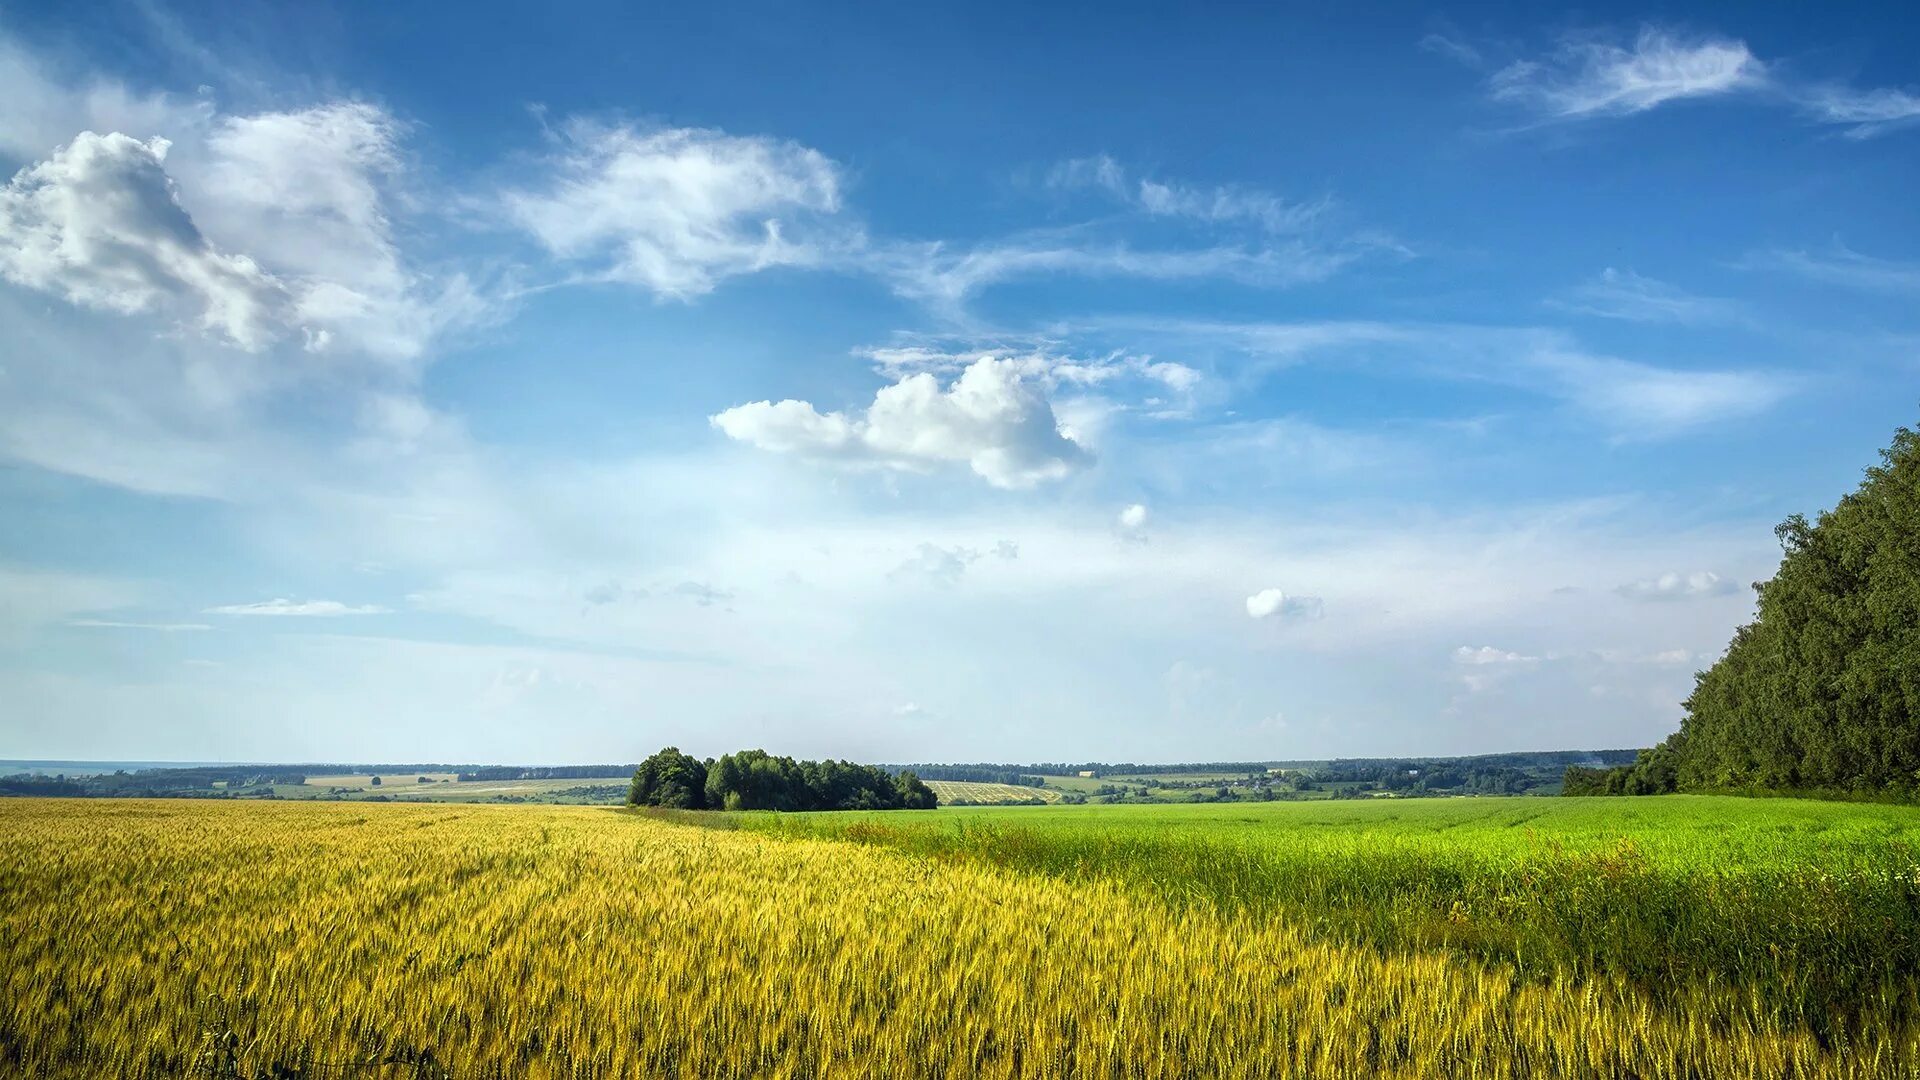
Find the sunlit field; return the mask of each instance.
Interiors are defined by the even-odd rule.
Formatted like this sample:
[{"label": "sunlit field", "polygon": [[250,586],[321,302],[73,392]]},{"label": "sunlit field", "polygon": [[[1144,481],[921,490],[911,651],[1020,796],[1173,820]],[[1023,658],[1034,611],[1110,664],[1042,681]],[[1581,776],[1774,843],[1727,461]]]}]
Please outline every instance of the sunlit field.
[{"label": "sunlit field", "polygon": [[1658,997],[1692,986],[1738,986],[1779,1019],[1839,1039],[1865,1017],[1920,1017],[1920,807],[1674,795],[1647,799],[1439,799],[1204,805],[957,809],[932,817],[905,815],[740,815],[738,825],[780,834],[837,837],[941,859],[1080,880],[1119,881],[1170,903],[1269,913],[1339,941],[1395,949],[1438,949],[1511,968],[1530,978],[1596,974],[1625,977]]},{"label": "sunlit field", "polygon": [[[1907,982],[1858,1001],[1851,1022],[1817,1033],[1748,984],[1696,979],[1653,992],[1631,973],[1519,966],[1440,938],[1385,947],[1349,939],[1312,904],[1221,902],[1202,888],[1180,897],[1123,876],[975,856],[961,846],[933,852],[689,824],[599,808],[13,800],[0,804],[0,1071],[28,1075],[103,1075],[690,1076],[1902,1076],[1920,1056]],[[1098,837],[1100,819],[1054,808],[1023,836]],[[915,820],[962,835],[960,813],[840,819],[867,835]],[[1678,854],[1627,864],[1622,880],[1666,880]],[[1604,896],[1620,863],[1569,853]],[[1908,858],[1905,894],[1835,885],[1834,902],[1913,894]],[[1420,837],[1437,868],[1461,850]],[[1471,904],[1441,916],[1471,927],[1481,916]],[[1893,822],[1877,808],[1832,808]],[[1502,856],[1529,866],[1519,839]],[[1487,864],[1460,863],[1463,884]],[[1148,817],[1108,819],[1145,829]]]},{"label": "sunlit field", "polygon": [[942,806],[950,806],[957,803],[968,804],[1022,804],[1037,800],[1048,803],[1058,802],[1062,797],[1058,792],[1042,788],[1018,786],[1009,784],[957,781],[930,780],[925,782],[937,795]]}]

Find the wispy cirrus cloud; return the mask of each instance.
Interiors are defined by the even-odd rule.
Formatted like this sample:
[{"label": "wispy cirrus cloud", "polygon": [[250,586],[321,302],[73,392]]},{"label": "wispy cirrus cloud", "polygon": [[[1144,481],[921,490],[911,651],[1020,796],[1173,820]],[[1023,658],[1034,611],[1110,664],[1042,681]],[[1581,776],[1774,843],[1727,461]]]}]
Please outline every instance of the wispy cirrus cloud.
[{"label": "wispy cirrus cloud", "polygon": [[1793,274],[1807,279],[1864,291],[1895,294],[1920,293],[1920,263],[1899,261],[1865,255],[1840,244],[1836,244],[1825,252],[1788,249],[1774,249],[1751,254],[1737,264],[1742,269],[1771,271]]},{"label": "wispy cirrus cloud", "polygon": [[1887,88],[1859,90],[1836,84],[1827,84],[1802,88],[1795,97],[1800,108],[1822,122],[1848,126],[1846,136],[1857,139],[1868,138],[1920,118],[1920,94],[1910,90]]},{"label": "wispy cirrus cloud", "polygon": [[1512,62],[1491,75],[1487,86],[1493,99],[1524,107],[1547,122],[1636,114],[1679,101],[1740,96],[1784,104],[1817,123],[1842,126],[1847,138],[1868,139],[1920,117],[1920,94],[1897,88],[1856,89],[1837,82],[1808,80],[1788,73],[1782,65],[1761,60],[1742,39],[1647,24],[1629,43],[1604,32],[1592,31],[1568,37],[1546,55]]},{"label": "wispy cirrus cloud", "polygon": [[1667,438],[1714,423],[1764,413],[1802,385],[1797,376],[1762,368],[1713,368],[1657,364],[1593,352],[1567,332],[1541,327],[1371,321],[1280,322],[1136,321],[1121,319],[1112,324],[1197,351],[1226,346],[1243,354],[1256,373],[1265,368],[1308,363],[1344,365],[1405,372],[1410,376],[1492,382],[1561,401],[1623,438]]},{"label": "wispy cirrus cloud", "polygon": [[1656,438],[1677,434],[1703,425],[1754,415],[1768,410],[1788,396],[1797,384],[1792,377],[1765,371],[1676,369],[1585,353],[1550,349],[1537,352],[1527,362],[1550,379],[1557,393],[1626,434]]},{"label": "wispy cirrus cloud", "polygon": [[1281,288],[1326,280],[1363,258],[1372,248],[1363,242],[1331,248],[1296,239],[1256,246],[1222,245],[1174,249],[1145,249],[1125,241],[1093,238],[1076,230],[1029,233],[966,247],[938,243],[893,245],[874,251],[866,264],[899,294],[952,318],[962,316],[967,302],[990,287],[1019,280],[1057,276],[1136,279],[1153,281],[1224,280],[1252,286]]},{"label": "wispy cirrus cloud", "polygon": [[1562,311],[1624,321],[1704,326],[1711,325],[1734,326],[1750,324],[1752,315],[1744,304],[1735,300],[1693,294],[1670,284],[1629,271],[1608,267],[1594,278],[1548,299],[1547,304]]},{"label": "wispy cirrus cloud", "polygon": [[1048,172],[1046,185],[1057,190],[1099,190],[1128,208],[1150,216],[1177,218],[1213,224],[1247,223],[1271,233],[1298,232],[1322,220],[1334,204],[1329,196],[1307,201],[1290,201],[1267,191],[1240,184],[1209,185],[1136,176],[1114,158],[1104,155],[1064,160]]},{"label": "wispy cirrus cloud", "polygon": [[65,625],[79,628],[143,630],[166,633],[208,631],[214,628],[210,624],[198,623],[168,623],[88,618],[68,619]]},{"label": "wispy cirrus cloud", "polygon": [[336,617],[387,614],[393,609],[377,605],[351,605],[331,600],[294,601],[283,597],[260,602],[224,605],[203,609],[203,614],[234,616],[297,617]]},{"label": "wispy cirrus cloud", "polygon": [[832,222],[843,206],[841,167],[821,152],[793,141],[694,128],[645,127],[574,118],[555,132],[556,147],[536,181],[500,195],[501,212],[554,256],[581,267],[586,278],[641,286],[663,299],[686,300],[712,291],[725,278],[780,266],[820,266],[858,238]]},{"label": "wispy cirrus cloud", "polygon": [[1656,27],[1646,27],[1629,46],[1592,37],[1564,41],[1555,51],[1542,59],[1517,61],[1492,75],[1489,86],[1494,99],[1523,105],[1552,118],[1569,119],[1600,115],[1623,115],[1645,111],[1672,101],[1721,95],[1765,86],[1766,68],[1743,42],[1729,38],[1685,35]]}]

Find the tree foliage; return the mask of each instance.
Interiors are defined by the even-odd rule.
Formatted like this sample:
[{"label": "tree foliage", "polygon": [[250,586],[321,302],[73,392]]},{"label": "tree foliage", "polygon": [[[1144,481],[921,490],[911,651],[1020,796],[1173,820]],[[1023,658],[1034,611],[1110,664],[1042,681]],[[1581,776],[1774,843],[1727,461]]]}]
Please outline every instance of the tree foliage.
[{"label": "tree foliage", "polygon": [[694,809],[809,811],[814,810],[862,810],[933,809],[937,804],[936,796],[912,771],[889,772],[881,768],[842,761],[801,761],[756,749],[736,752],[703,763],[669,746],[646,760],[635,773],[629,804]]},{"label": "tree foliage", "polygon": [[1777,528],[1784,555],[1775,577],[1758,585],[1758,617],[1736,632],[1723,659],[1698,676],[1680,731],[1616,776],[1568,776],[1568,794],[1597,785],[1607,794],[1681,790],[1774,790],[1837,794],[1889,794],[1908,798],[1920,792],[1920,433],[1902,427],[1858,488],[1813,522],[1794,514]]},{"label": "tree foliage", "polygon": [[674,747],[666,747],[640,764],[634,773],[628,800],[630,804],[667,807],[679,809],[701,809],[706,808],[707,765]]}]

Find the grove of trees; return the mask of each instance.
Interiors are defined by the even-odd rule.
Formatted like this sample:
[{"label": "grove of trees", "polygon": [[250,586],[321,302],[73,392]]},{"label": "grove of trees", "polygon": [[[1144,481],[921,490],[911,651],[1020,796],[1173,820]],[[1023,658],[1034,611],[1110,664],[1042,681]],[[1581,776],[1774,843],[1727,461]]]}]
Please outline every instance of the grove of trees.
[{"label": "grove of trees", "polygon": [[1775,530],[1785,553],[1775,577],[1758,585],[1758,617],[1738,630],[1721,660],[1697,676],[1680,730],[1627,767],[1611,770],[1567,769],[1567,794],[1644,794],[1671,791],[1791,791],[1815,794],[1880,794],[1909,798],[1920,795],[1920,433],[1902,428],[1857,489],[1813,522],[1794,514]]},{"label": "grove of trees", "polygon": [[938,803],[935,794],[911,770],[892,773],[877,767],[842,761],[797,761],[790,757],[770,755],[759,749],[741,751],[702,761],[669,746],[644,761],[634,773],[628,804],[689,809],[810,811],[831,810],[933,809]]}]

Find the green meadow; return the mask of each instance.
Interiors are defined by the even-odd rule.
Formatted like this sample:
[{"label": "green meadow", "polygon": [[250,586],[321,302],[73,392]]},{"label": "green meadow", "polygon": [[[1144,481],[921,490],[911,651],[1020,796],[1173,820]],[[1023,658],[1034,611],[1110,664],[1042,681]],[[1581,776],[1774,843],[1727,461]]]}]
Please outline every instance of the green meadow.
[{"label": "green meadow", "polygon": [[968,808],[929,814],[728,815],[723,824],[775,834],[835,838],[915,853],[932,860],[970,862],[1063,878],[1118,881],[1176,903],[1269,912],[1333,938],[1393,950],[1445,949],[1480,961],[1507,965],[1522,979],[1601,975],[1626,977],[1656,996],[1726,985],[1747,987],[1782,1023],[1803,1024],[1834,1040],[1867,1026],[1905,1023],[1920,1015],[1920,807],[1701,795],[1638,799],[1467,799],[1247,804]]}]

